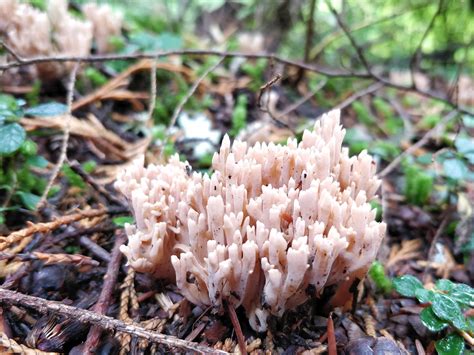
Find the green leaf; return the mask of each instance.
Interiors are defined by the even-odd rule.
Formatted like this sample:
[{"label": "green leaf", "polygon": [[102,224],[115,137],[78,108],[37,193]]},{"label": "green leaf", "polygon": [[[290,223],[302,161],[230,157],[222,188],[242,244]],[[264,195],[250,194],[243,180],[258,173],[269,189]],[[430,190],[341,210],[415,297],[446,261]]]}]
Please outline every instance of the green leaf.
[{"label": "green leaf", "polygon": [[432,304],[433,311],[435,315],[444,320],[449,321],[456,327],[459,329],[466,329],[467,325],[461,309],[457,302],[447,295],[441,294],[435,294]]},{"label": "green leaf", "polygon": [[463,123],[466,127],[473,128],[474,126],[474,117],[471,116],[466,114],[466,115],[463,116]]},{"label": "green leaf", "polygon": [[449,294],[449,295],[459,303],[460,303],[468,307],[474,307],[474,289],[471,287],[465,284],[455,284],[454,287]]},{"label": "green leaf", "polygon": [[107,79],[100,71],[95,68],[91,67],[88,67],[84,72],[85,75],[96,87],[104,85],[108,80]]},{"label": "green leaf", "polygon": [[26,164],[34,167],[43,168],[47,167],[48,163],[49,163],[47,159],[46,159],[42,156],[37,155],[35,156],[27,157]]},{"label": "green leaf", "polygon": [[464,162],[460,159],[452,158],[454,159],[446,159],[443,163],[443,165],[444,175],[454,180],[464,180],[469,170],[468,169]]},{"label": "green leaf", "polygon": [[458,137],[457,137],[454,143],[456,148],[460,153],[465,154],[470,152],[474,152],[474,139],[468,137],[464,137],[460,136]]},{"label": "green leaf", "polygon": [[23,143],[20,148],[20,152],[25,156],[34,156],[36,155],[38,151],[38,147],[36,143],[30,139],[26,139]]},{"label": "green leaf", "polygon": [[14,96],[6,94],[0,94],[0,110],[6,110],[15,111],[25,104],[25,101],[21,99],[16,99]]},{"label": "green leaf", "polygon": [[97,163],[93,160],[89,160],[81,164],[83,171],[89,174],[93,172],[97,166]]},{"label": "green leaf", "polygon": [[16,123],[6,124],[7,125],[0,126],[0,154],[9,154],[14,152],[19,149],[25,139],[26,135],[25,131],[22,126]]},{"label": "green leaf", "polygon": [[65,165],[62,167],[62,171],[64,175],[68,181],[71,186],[73,186],[78,187],[82,189],[86,187],[86,185],[82,177],[72,170],[72,169],[69,165]]},{"label": "green leaf", "polygon": [[398,293],[406,297],[415,297],[417,290],[424,288],[423,284],[416,277],[409,275],[405,275],[395,278],[393,282],[395,289]]},{"label": "green leaf", "polygon": [[25,207],[31,210],[35,210],[40,200],[40,196],[27,192],[21,191],[16,192],[16,193],[20,198],[22,202]]},{"label": "green leaf", "polygon": [[447,322],[440,319],[434,314],[432,307],[427,307],[422,310],[420,314],[420,318],[422,322],[429,330],[433,332],[437,332],[445,328],[449,325]]},{"label": "green leaf", "polygon": [[25,112],[27,115],[43,117],[56,116],[64,114],[67,112],[67,106],[61,103],[51,102],[49,103],[41,104],[37,106],[29,108]]},{"label": "green leaf", "polygon": [[423,289],[425,288],[419,288],[421,289],[417,289],[415,293],[415,297],[417,298],[420,303],[425,303],[432,302],[434,298],[435,293],[431,290]]},{"label": "green leaf", "polygon": [[124,227],[126,223],[133,223],[133,217],[129,216],[119,216],[121,217],[116,217],[112,220],[115,225],[122,228]]},{"label": "green leaf", "polygon": [[450,333],[445,337],[435,343],[435,347],[439,355],[459,355],[463,354],[465,346],[464,341],[462,337],[456,333]]},{"label": "green leaf", "polygon": [[455,287],[455,283],[447,279],[441,279],[436,282],[435,286],[438,290],[443,291],[449,292],[450,291]]}]

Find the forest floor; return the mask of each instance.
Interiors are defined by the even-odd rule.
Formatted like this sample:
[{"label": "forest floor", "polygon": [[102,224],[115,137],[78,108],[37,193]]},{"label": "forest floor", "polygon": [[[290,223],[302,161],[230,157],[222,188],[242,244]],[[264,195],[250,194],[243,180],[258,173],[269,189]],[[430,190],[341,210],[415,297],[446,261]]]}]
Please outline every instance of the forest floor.
[{"label": "forest floor", "polygon": [[[413,274],[427,290],[463,284],[474,285],[474,118],[469,110],[474,106],[474,83],[471,77],[459,74],[457,106],[451,100],[437,98],[438,92],[453,94],[449,81],[416,73],[417,87],[405,86],[411,72],[394,70],[385,73],[390,82],[383,82],[375,76],[357,75],[350,79],[322,72],[317,66],[285,61],[281,57],[219,51],[202,51],[196,54],[178,50],[157,60],[150,55],[109,60],[91,57],[80,64],[66,66],[71,75],[39,84],[28,62],[20,61],[4,70],[1,80],[0,111],[0,135],[9,128],[9,140],[0,142],[0,351],[37,354],[52,353],[83,354],[93,349],[100,354],[231,352],[295,354],[433,354],[437,343],[446,336],[454,348],[464,341],[462,350],[474,347],[474,293],[467,293],[467,307],[462,309],[466,328],[447,320],[429,330],[420,315],[433,303],[393,286],[394,277]],[[382,186],[373,205],[389,228],[371,273],[353,291],[353,309],[322,312],[324,301],[315,299],[269,322],[269,330],[261,335],[251,329],[242,309],[218,314],[185,301],[175,286],[133,271],[118,248],[126,242],[124,223],[134,223],[127,201],[112,187],[118,172],[143,154],[148,163],[162,163],[174,152],[190,162],[194,170],[209,172],[212,155],[225,133],[252,144],[258,141],[284,142],[289,136],[300,138],[304,129],[329,108],[340,108],[347,133],[344,143],[354,155],[366,148],[375,157]],[[2,152],[18,143],[18,149]]]},{"label": "forest floor", "polygon": [[[74,116],[60,120],[58,116],[49,116],[50,106],[41,118],[22,118],[21,123],[30,132],[48,130],[52,134],[31,136],[38,146],[38,154],[53,162],[59,158],[64,119],[70,120],[70,134],[67,155],[67,169],[62,169],[57,181],[58,191],[38,212],[22,208],[6,211],[4,230],[20,230],[9,234],[0,252],[2,285],[0,292],[3,310],[0,314],[0,330],[4,333],[3,346],[12,349],[21,344],[46,352],[83,353],[85,341],[99,347],[98,353],[169,351],[169,346],[175,346],[174,351],[189,349],[199,350],[199,346],[230,351],[240,351],[235,328],[228,314],[214,314],[208,309],[201,309],[184,300],[174,286],[161,283],[128,267],[117,247],[125,242],[123,223],[130,220],[130,213],[125,202],[114,190],[112,184],[125,154],[139,155],[147,149],[147,158],[156,162],[161,146],[150,144],[146,137],[123,130],[123,125],[133,124],[133,105],[143,105],[134,98],[127,104],[120,101],[112,80],[84,97],[75,98],[72,104]],[[267,334],[256,334],[248,325],[244,314],[238,310],[237,315],[246,343],[246,352],[276,351],[280,353],[325,353],[334,343],[338,351],[354,354],[366,353],[370,348],[376,353],[434,353],[434,341],[440,337],[422,325],[419,314],[427,306],[391,291],[381,292],[371,278],[367,278],[356,290],[357,301],[352,311],[344,312],[337,309],[329,316],[321,312],[320,302],[316,300],[287,313],[280,319],[272,319]],[[381,160],[378,170],[385,174],[379,201],[388,230],[378,259],[389,277],[408,274],[415,275],[426,285],[433,284],[439,277],[472,285],[474,280],[474,260],[471,253],[464,257],[456,251],[451,223],[456,220],[465,223],[465,233],[472,231],[472,212],[467,218],[461,204],[473,203],[473,184],[467,184],[459,193],[458,205],[420,207],[408,202],[400,187],[400,180],[403,175],[401,164],[388,171],[387,164]],[[244,127],[241,137],[248,140],[257,139],[254,135],[270,135],[272,140],[280,141],[291,135],[291,122],[280,124],[267,115],[263,117],[255,97],[250,93],[230,85],[227,75],[217,74],[214,81],[203,81],[201,91],[213,92],[214,106],[208,116],[211,122],[209,129],[221,136],[233,127],[225,102],[226,95],[247,94],[250,100],[247,110],[248,117],[259,117],[260,126],[249,137]],[[213,136],[204,131],[204,138],[186,137],[182,128],[173,132],[170,140],[195,168],[203,169],[189,145]],[[417,157],[436,152],[444,147],[434,135],[412,153]],[[316,117],[320,112],[310,103],[296,107],[292,112],[294,120],[301,115]],[[129,83],[143,79],[143,68],[149,69],[150,61],[145,60],[135,65],[136,71],[129,70]],[[354,110],[344,110],[343,117],[345,128],[357,126]],[[279,100],[274,113],[284,111],[288,104],[282,88],[277,88]],[[94,311],[122,321],[111,325],[106,317],[91,317],[86,311],[74,313],[76,309]],[[411,133],[415,144],[424,138],[428,130],[419,129]],[[185,71],[186,67],[169,65],[168,70]],[[131,322],[140,328],[124,330],[126,322]],[[33,168],[41,175],[52,163],[45,168]],[[153,339],[155,332],[164,335],[163,339]],[[416,97],[418,105],[423,105],[423,98]],[[58,308],[57,303],[75,308]],[[407,150],[414,145],[406,140]],[[420,122],[409,122],[416,128]]]}]

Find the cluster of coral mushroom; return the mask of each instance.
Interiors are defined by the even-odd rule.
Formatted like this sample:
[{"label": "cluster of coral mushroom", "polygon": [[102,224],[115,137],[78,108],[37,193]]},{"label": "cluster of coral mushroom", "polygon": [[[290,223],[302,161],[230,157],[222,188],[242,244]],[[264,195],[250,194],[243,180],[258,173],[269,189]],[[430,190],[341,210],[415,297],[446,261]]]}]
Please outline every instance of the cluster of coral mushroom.
[{"label": "cluster of coral mushroom", "polygon": [[341,147],[345,131],[340,124],[340,111],[331,111],[315,123],[313,131],[305,131],[300,143],[290,137],[286,145],[259,143],[249,148],[245,142],[235,141],[231,146],[229,138],[225,136],[219,152],[214,155],[211,175],[192,172],[188,164],[180,161],[177,155],[173,156],[168,164],[143,167],[143,161],[139,161],[119,175],[115,186],[129,199],[137,224],[126,226],[129,243],[121,249],[132,267],[139,271],[152,273],[159,278],[174,280],[184,296],[194,304],[222,309],[224,300],[236,307],[243,305],[253,329],[264,332],[269,314],[281,316],[285,310],[293,308],[320,294],[323,288],[332,285],[342,285],[364,276],[375,257],[387,226],[375,220],[375,212],[368,203],[378,189],[380,182],[375,175],[375,164],[371,156],[364,152],[355,157],[349,157],[348,149]]},{"label": "cluster of coral mushroom", "polygon": [[[39,56],[58,55],[65,55],[84,56],[89,55],[94,40],[95,41],[97,53],[106,53],[112,51],[113,47],[110,43],[111,37],[120,36],[122,24],[122,15],[113,11],[108,4],[98,5],[94,3],[85,4],[82,9],[85,19],[81,20],[71,15],[68,11],[68,0],[47,0],[47,12],[41,11],[28,4],[22,3],[18,0],[0,0],[0,33],[4,38],[5,42],[21,57],[25,58]],[[61,77],[64,68],[56,63],[43,63],[36,68],[43,78]]]}]

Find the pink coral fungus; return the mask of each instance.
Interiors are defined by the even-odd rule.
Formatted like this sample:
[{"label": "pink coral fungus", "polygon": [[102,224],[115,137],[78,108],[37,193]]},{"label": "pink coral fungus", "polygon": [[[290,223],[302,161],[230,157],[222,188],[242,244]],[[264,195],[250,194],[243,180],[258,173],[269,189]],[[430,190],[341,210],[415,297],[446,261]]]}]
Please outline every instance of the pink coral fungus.
[{"label": "pink coral fungus", "polygon": [[345,131],[340,124],[340,111],[331,111],[315,123],[313,131],[305,131],[300,143],[290,137],[286,145],[259,143],[250,147],[244,142],[236,141],[231,145],[229,138],[225,136],[219,152],[214,155],[212,165],[214,172],[210,175],[190,171],[189,165],[173,155],[168,164],[143,167],[143,161],[138,161],[119,175],[115,186],[129,199],[137,223],[125,227],[130,242],[121,249],[132,267],[139,271],[152,273],[157,277],[175,281],[184,296],[194,304],[222,309],[224,299],[235,307],[243,306],[254,329],[260,331],[266,330],[268,315],[281,316],[287,309],[291,309],[320,294],[324,288],[333,285],[339,288],[363,277],[376,255],[387,226],[375,220],[375,214],[368,201],[373,198],[380,184],[375,174],[375,163],[365,151],[357,156],[349,157],[348,149],[341,147]]}]

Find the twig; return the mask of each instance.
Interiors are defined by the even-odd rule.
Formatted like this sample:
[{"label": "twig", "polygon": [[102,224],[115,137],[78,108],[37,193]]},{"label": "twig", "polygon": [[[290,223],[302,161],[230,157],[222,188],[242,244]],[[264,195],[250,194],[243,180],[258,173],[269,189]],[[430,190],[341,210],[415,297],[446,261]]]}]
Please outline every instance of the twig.
[{"label": "twig", "polygon": [[163,149],[168,139],[170,132],[171,128],[175,125],[178,118],[184,106],[194,93],[204,79],[222,63],[226,56],[224,55],[213,65],[206,69],[206,71],[195,81],[193,85],[177,106],[174,111],[169,124],[167,128],[167,134],[165,139],[162,145],[162,149],[160,151],[160,156],[163,156]]},{"label": "twig", "polygon": [[[328,69],[299,61],[281,57],[273,53],[256,53],[234,52],[218,50],[203,50],[186,49],[182,50],[161,51],[141,53],[123,54],[108,54],[100,55],[78,56],[64,55],[42,56],[28,58],[24,58],[21,62],[15,61],[0,65],[0,70],[5,70],[21,66],[50,62],[72,62],[76,61],[87,62],[101,62],[117,60],[152,59],[167,57],[177,55],[202,56],[239,57],[251,59],[257,59],[261,58],[273,60],[280,63],[293,66],[300,67],[308,71],[319,73],[326,76],[347,77],[353,77],[354,73],[344,71]],[[366,79],[369,76],[365,75]]]},{"label": "twig", "polygon": [[[316,0],[310,0],[310,7],[309,16],[306,25],[306,32],[304,52],[304,62],[309,62],[310,56],[310,51],[313,40],[314,34],[314,17],[316,6]],[[299,68],[295,81],[295,85],[300,82],[304,74],[304,69]]]},{"label": "twig", "polygon": [[[107,311],[112,299],[113,292],[115,288],[120,268],[122,254],[119,248],[125,241],[125,236],[123,232],[116,236],[115,243],[111,253],[111,256],[104,279],[103,287],[98,300],[93,309],[96,312],[100,314],[106,314]],[[99,326],[93,326],[89,331],[84,347],[85,351],[85,354],[92,354],[95,350],[99,342],[102,330]]]},{"label": "twig", "polygon": [[316,0],[311,0],[310,6],[309,17],[307,25],[306,39],[305,43],[304,62],[308,62],[309,61],[310,49],[314,34],[314,17],[316,6]]},{"label": "twig", "polygon": [[168,127],[168,130],[175,125],[177,119],[183,108],[186,103],[194,93],[204,79],[213,71],[220,65],[225,58],[223,55],[215,64],[211,66],[195,81],[193,85],[175,109],[171,118],[170,123]]},{"label": "twig", "polygon": [[297,135],[296,134],[295,130],[289,125],[285,122],[280,119],[285,115],[281,114],[276,117],[273,112],[269,109],[269,101],[270,97],[268,94],[267,98],[265,108],[263,107],[262,102],[263,94],[277,82],[281,79],[281,74],[276,74],[272,79],[260,87],[259,93],[257,99],[257,105],[260,110],[261,111],[268,114],[273,121],[278,125],[286,128],[291,131],[293,135]]},{"label": "twig", "polygon": [[360,61],[363,65],[370,76],[375,77],[379,77],[373,73],[370,65],[363,52],[363,48],[359,46],[349,30],[340,16],[334,8],[331,3],[331,2],[326,0],[326,3],[331,12],[334,16],[340,27],[344,32],[346,36],[349,40],[357,55]]},{"label": "twig", "polygon": [[259,108],[262,108],[262,97],[265,92],[270,88],[278,81],[281,79],[281,74],[276,74],[272,79],[260,87],[259,92],[257,99],[257,104]]},{"label": "twig", "polygon": [[150,128],[153,126],[153,113],[156,105],[157,85],[156,78],[157,62],[157,58],[154,58],[152,62],[152,63],[150,71],[150,100],[148,110],[147,123],[147,127]]},{"label": "twig", "polygon": [[66,121],[66,125],[64,129],[64,133],[59,158],[52,172],[51,176],[45,189],[37,205],[36,204],[36,209],[41,208],[46,201],[48,196],[48,194],[67,157],[67,148],[70,134],[71,122],[71,110],[73,98],[77,72],[80,65],[79,61],[75,63],[75,64],[70,74],[68,86],[67,91],[67,111],[65,119]]},{"label": "twig", "polygon": [[70,168],[76,173],[88,184],[101,195],[110,203],[122,206],[124,206],[124,202],[117,197],[113,195],[103,186],[98,183],[88,174],[83,170],[80,164],[76,161],[72,162],[68,161]]},{"label": "twig", "polygon": [[89,210],[86,210],[73,214],[60,217],[53,221],[45,223],[30,224],[28,227],[12,233],[7,236],[0,236],[0,251],[5,250],[8,246],[34,234],[35,233],[44,233],[49,232],[62,226],[87,218],[92,218],[101,216],[109,212],[105,209],[93,209]]},{"label": "twig", "polygon": [[460,331],[461,336],[464,338],[471,347],[474,347],[474,338],[465,331]]},{"label": "twig", "polygon": [[381,77],[376,77],[366,72],[343,71],[319,66],[292,59],[281,57],[274,53],[253,53],[233,52],[217,50],[201,50],[186,49],[182,50],[163,51],[144,53],[122,54],[91,55],[87,56],[70,56],[66,55],[46,56],[41,56],[24,59],[21,62],[15,61],[0,65],[0,71],[22,66],[50,62],[71,62],[75,61],[88,62],[101,62],[115,60],[124,60],[147,59],[161,58],[176,55],[203,56],[240,57],[250,59],[257,59],[262,58],[303,69],[307,71],[318,73],[328,77],[351,78],[368,79],[372,78],[384,83],[384,85],[401,91],[414,92],[422,96],[445,103],[463,113],[471,115],[474,114],[466,108],[458,105],[439,93],[429,90],[424,90],[419,88],[415,88],[411,85],[400,85]]},{"label": "twig", "polygon": [[396,98],[394,98],[386,96],[385,98],[388,100],[402,120],[403,120],[404,128],[404,138],[408,141],[412,140],[413,134],[413,127],[412,123],[410,119],[410,115],[404,110],[402,106]]},{"label": "twig", "polygon": [[326,85],[327,81],[327,79],[325,79],[320,82],[314,90],[309,92],[304,96],[300,99],[291,105],[287,107],[284,111],[277,116],[278,119],[282,118],[286,116],[290,113],[295,110],[309,100]]},{"label": "twig", "polygon": [[235,310],[234,306],[228,302],[225,302],[226,307],[233,326],[235,331],[240,350],[243,355],[247,355],[246,346],[246,342]]},{"label": "twig", "polygon": [[452,119],[456,116],[458,112],[455,109],[443,117],[443,118],[438,124],[427,132],[425,134],[419,141],[412,145],[396,158],[377,175],[382,178],[388,175],[393,169],[399,165],[404,158],[425,145],[437,131],[441,129]]},{"label": "twig", "polygon": [[352,104],[355,101],[364,96],[372,93],[380,89],[384,86],[384,84],[380,82],[376,82],[363,89],[356,92],[352,95],[339,104],[334,107],[334,109],[339,109],[341,110]]},{"label": "twig", "polygon": [[472,41],[466,45],[463,58],[462,60],[457,67],[454,79],[452,84],[448,91],[447,95],[449,99],[453,101],[454,99],[455,94],[458,93],[458,88],[459,80],[465,65],[467,61],[468,57],[469,50],[473,42]]},{"label": "twig", "polygon": [[23,61],[23,58],[22,58],[7,44],[2,40],[0,40],[0,45],[4,47],[7,52],[11,55],[20,63],[24,62]]},{"label": "twig", "polygon": [[[408,86],[397,84],[381,76],[373,71],[371,66],[364,54],[364,50],[356,41],[353,35],[332,5],[330,1],[326,0],[326,3],[328,7],[337,20],[338,24],[345,34],[354,49],[359,60],[365,68],[366,72],[363,77],[370,78],[382,83],[386,86],[394,88],[398,90],[415,92],[423,96],[443,102],[465,114],[473,115],[473,113],[467,109],[459,106],[457,103],[452,101],[449,96],[440,96],[440,94],[427,90],[420,89],[414,84]],[[357,77],[362,78],[359,74],[354,73]]]},{"label": "twig", "polygon": [[87,249],[94,255],[101,260],[106,262],[110,262],[111,257],[109,252],[108,252],[103,248],[86,236],[84,235],[79,238],[79,244],[83,247]]},{"label": "twig", "polygon": [[151,342],[157,342],[171,347],[184,349],[202,354],[206,353],[221,354],[226,354],[225,352],[210,348],[206,346],[186,341],[173,336],[161,334],[151,331],[146,330],[143,328],[134,324],[126,324],[119,320],[87,310],[77,308],[63,304],[59,302],[47,300],[33,296],[25,295],[21,293],[0,288],[0,303],[5,304],[12,304],[32,308],[41,313],[49,312],[81,322],[100,326],[103,330],[123,332],[145,339]]},{"label": "twig", "polygon": [[337,355],[337,347],[335,335],[334,323],[332,317],[332,313],[330,313],[327,322],[327,334],[328,350],[328,354],[331,355]]},{"label": "twig", "polygon": [[[364,21],[363,23],[355,25],[351,30],[352,33],[380,24],[384,22],[390,21],[402,16],[406,15],[408,13],[414,12],[425,8],[432,4],[429,2],[416,6],[412,6],[399,12],[395,13],[389,15],[375,20],[371,22]],[[310,54],[310,58],[314,60],[334,41],[341,36],[344,35],[344,31],[339,28],[339,29],[329,34],[323,38],[319,40],[316,46],[311,50]]]},{"label": "twig", "polygon": [[[450,219],[451,213],[450,214],[451,210],[447,210],[434,236],[429,249],[428,254],[426,259],[428,263],[433,259],[433,255],[438,241],[445,229]],[[423,272],[422,279],[425,284],[428,268],[429,267],[426,267]]]},{"label": "twig", "polygon": [[415,75],[416,65],[420,55],[422,48],[423,44],[425,40],[432,28],[434,24],[436,19],[441,13],[443,6],[444,0],[439,0],[437,9],[426,29],[416,49],[411,58],[409,63],[410,71],[412,81],[412,85],[415,89],[417,87],[415,79]]}]

